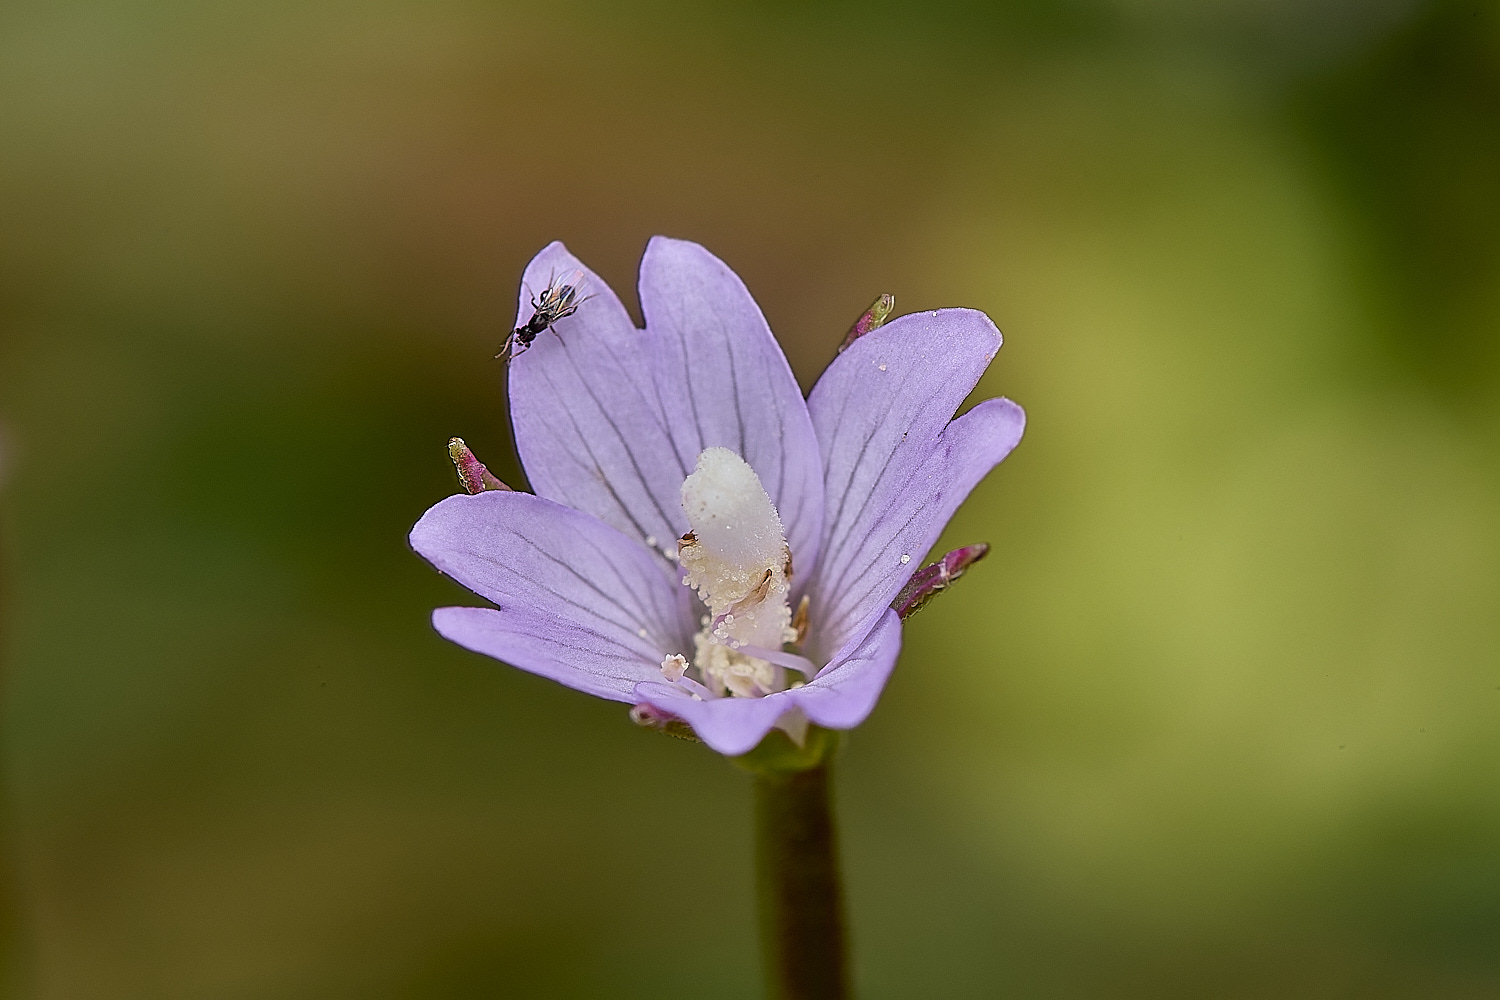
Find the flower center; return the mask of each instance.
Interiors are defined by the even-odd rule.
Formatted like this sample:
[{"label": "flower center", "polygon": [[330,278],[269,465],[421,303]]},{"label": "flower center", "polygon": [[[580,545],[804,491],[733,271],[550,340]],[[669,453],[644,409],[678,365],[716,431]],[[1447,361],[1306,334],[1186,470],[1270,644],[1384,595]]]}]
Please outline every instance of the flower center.
[{"label": "flower center", "polygon": [[784,668],[763,657],[781,653],[783,643],[794,640],[789,603],[791,559],[780,517],[752,467],[729,448],[715,447],[701,452],[694,472],[683,483],[680,497],[691,529],[679,542],[678,558],[684,572],[683,582],[695,590],[709,610],[696,637],[693,662],[702,684],[715,694],[754,698],[787,688]]}]

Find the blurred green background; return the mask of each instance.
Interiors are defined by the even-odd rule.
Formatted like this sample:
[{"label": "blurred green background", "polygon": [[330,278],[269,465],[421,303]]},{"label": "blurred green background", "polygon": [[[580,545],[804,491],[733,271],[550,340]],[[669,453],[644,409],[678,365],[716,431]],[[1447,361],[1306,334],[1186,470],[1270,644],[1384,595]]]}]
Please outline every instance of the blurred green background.
[{"label": "blurred green background", "polygon": [[468,599],[406,549],[405,531],[426,506],[457,489],[444,442],[460,433],[503,478],[518,482],[496,362],[524,262],[560,237],[632,303],[636,261],[652,232],[700,240],[743,275],[808,386],[855,315],[884,290],[906,311],[952,304],[985,308],[1008,337],[978,396],[1009,394],[1029,410],[1028,438],[962,509],[944,542],[991,541],[993,556],[909,626],[907,651],[880,708],[846,745],[838,785],[859,981],[863,997],[1489,997],[1500,993],[1500,20],[1495,3],[1304,0],[1020,0],[1016,3],[506,4],[476,0],[201,4],[170,0],[12,0],[0,9],[0,548],[4,674],[4,954],[12,996],[50,998],[757,997],[760,988],[751,895],[748,780],[709,751],[631,727],[622,706],[590,699],[445,644],[427,626],[429,608]]}]

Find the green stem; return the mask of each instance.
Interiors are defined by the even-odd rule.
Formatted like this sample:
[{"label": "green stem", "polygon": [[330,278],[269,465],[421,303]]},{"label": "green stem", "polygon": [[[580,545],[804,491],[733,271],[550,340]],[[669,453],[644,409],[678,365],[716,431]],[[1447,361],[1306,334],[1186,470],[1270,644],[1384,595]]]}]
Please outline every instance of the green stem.
[{"label": "green stem", "polygon": [[830,770],[826,759],[812,767],[793,771],[765,770],[755,772],[757,874],[762,937],[769,996],[775,1000],[843,1000],[851,996],[847,966],[847,951],[841,884],[832,811]]}]

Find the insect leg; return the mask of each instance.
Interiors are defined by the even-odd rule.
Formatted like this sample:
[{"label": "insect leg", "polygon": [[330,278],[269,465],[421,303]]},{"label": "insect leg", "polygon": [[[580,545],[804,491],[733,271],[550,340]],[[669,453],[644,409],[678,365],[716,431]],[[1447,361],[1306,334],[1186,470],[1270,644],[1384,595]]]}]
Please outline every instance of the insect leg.
[{"label": "insect leg", "polygon": [[495,359],[507,362],[518,353],[514,348],[517,342],[516,331],[512,330],[506,337],[499,352],[495,355]]}]

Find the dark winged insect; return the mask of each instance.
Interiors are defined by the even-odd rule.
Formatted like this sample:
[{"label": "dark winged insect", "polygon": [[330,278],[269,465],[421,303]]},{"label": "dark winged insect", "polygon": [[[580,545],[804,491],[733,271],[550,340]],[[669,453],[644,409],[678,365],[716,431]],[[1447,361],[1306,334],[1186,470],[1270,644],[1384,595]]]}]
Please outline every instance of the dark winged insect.
[{"label": "dark winged insect", "polygon": [[557,321],[571,315],[589,296],[578,298],[583,273],[576,270],[560,278],[553,276],[541,294],[532,296],[531,303],[534,311],[530,318],[510,332],[496,358],[508,362],[529,348],[533,342],[543,331],[550,330],[561,339],[554,326]]}]

